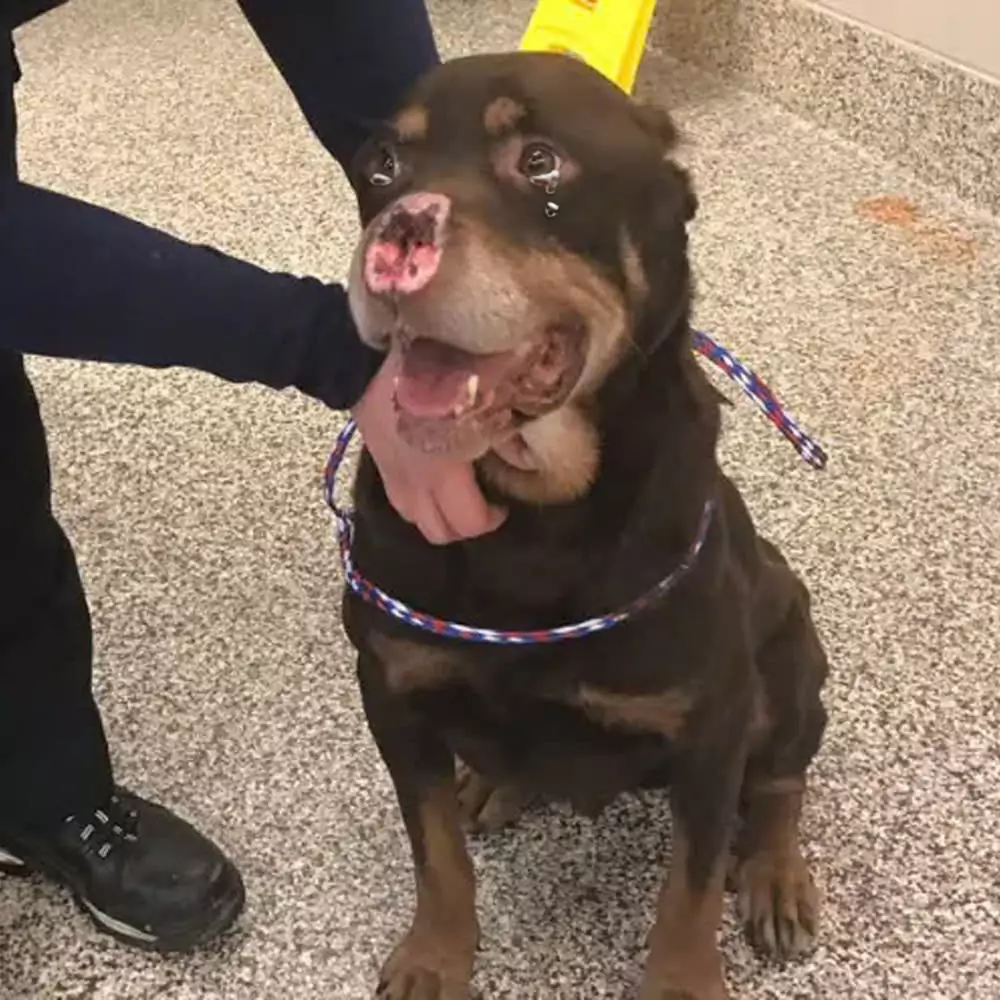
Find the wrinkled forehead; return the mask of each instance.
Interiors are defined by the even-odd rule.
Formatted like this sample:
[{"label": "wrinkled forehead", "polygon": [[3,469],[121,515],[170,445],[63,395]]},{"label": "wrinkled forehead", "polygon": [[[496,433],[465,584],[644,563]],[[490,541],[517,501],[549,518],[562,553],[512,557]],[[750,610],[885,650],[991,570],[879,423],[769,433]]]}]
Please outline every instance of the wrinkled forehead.
[{"label": "wrinkled forehead", "polygon": [[638,122],[632,100],[603,76],[572,57],[538,53],[515,53],[504,55],[474,56],[449,61],[434,70],[416,87],[397,121],[401,139],[438,151],[461,152],[490,145],[507,134],[517,133],[547,138],[562,144],[572,154],[617,163],[655,152],[655,143]]}]

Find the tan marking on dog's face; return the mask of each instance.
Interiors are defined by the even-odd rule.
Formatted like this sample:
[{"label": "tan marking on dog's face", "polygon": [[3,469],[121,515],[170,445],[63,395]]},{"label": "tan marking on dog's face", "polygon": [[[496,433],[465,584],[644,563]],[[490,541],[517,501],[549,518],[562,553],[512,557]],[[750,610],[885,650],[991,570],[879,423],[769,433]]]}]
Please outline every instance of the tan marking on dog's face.
[{"label": "tan marking on dog's face", "polygon": [[524,259],[523,285],[531,296],[558,295],[564,306],[583,318],[587,326],[586,357],[584,368],[569,397],[569,401],[585,399],[598,389],[630,343],[630,325],[625,301],[620,289],[582,258],[569,252],[547,253],[532,252]]},{"label": "tan marking on dog's face", "polygon": [[[429,331],[443,342],[477,354],[514,350],[524,344],[524,330],[542,330],[562,316],[572,326],[580,324],[583,369],[561,404],[537,417],[522,413],[517,427],[533,453],[541,475],[522,475],[491,459],[487,463],[495,485],[517,497],[540,503],[562,502],[582,496],[592,483],[597,464],[596,435],[579,412],[560,413],[561,408],[589,399],[631,344],[629,308],[622,290],[584,258],[561,249],[546,251],[514,247],[475,218],[467,218],[451,236],[451,254],[442,264],[433,290],[392,306],[366,293],[360,275],[362,252],[354,254],[348,291],[353,316],[363,340],[378,350],[388,346],[386,332],[401,320],[410,330]],[[485,455],[496,442],[484,440],[480,456]]]},{"label": "tan marking on dog's face", "polygon": [[394,121],[394,130],[400,142],[405,143],[419,142],[426,138],[429,125],[429,114],[427,108],[420,105],[412,105],[399,112]]},{"label": "tan marking on dog's face", "polygon": [[648,297],[650,288],[645,269],[638,248],[627,227],[623,225],[620,231],[619,242],[622,265],[632,305],[636,308],[642,305]]},{"label": "tan marking on dog's face", "polygon": [[488,134],[495,136],[501,135],[514,129],[525,116],[527,111],[523,105],[509,97],[499,97],[486,106],[483,115],[483,125]]},{"label": "tan marking on dog's face", "polygon": [[[527,331],[534,331],[563,316],[587,324],[587,366],[576,386],[575,395],[590,393],[615,359],[628,330],[627,308],[621,290],[584,258],[568,251],[516,247],[479,219],[469,215],[448,236],[448,251],[431,286],[420,295],[386,303],[366,291],[362,276],[365,240],[354,255],[349,281],[350,304],[361,338],[374,347],[384,347],[386,333],[401,323],[415,333],[434,337],[445,343],[477,354],[513,350],[524,343]],[[456,187],[441,184],[442,191],[450,195]]]},{"label": "tan marking on dog's face", "polygon": [[396,695],[441,687],[455,680],[459,670],[459,659],[444,649],[403,639],[391,638],[373,631],[369,639],[372,650],[383,665],[388,686]]},{"label": "tan marking on dog's face", "polygon": [[504,494],[527,503],[544,504],[569,502],[586,494],[594,482],[599,468],[600,452],[599,436],[591,421],[578,407],[568,403],[560,409],[527,423],[516,437],[502,443],[483,459],[480,467],[485,477]]},{"label": "tan marking on dog's face", "polygon": [[654,733],[669,739],[677,738],[682,731],[693,702],[691,695],[684,691],[673,690],[647,695],[627,695],[608,692],[584,685],[576,692],[575,701],[592,718],[610,727],[627,729],[636,732]]}]

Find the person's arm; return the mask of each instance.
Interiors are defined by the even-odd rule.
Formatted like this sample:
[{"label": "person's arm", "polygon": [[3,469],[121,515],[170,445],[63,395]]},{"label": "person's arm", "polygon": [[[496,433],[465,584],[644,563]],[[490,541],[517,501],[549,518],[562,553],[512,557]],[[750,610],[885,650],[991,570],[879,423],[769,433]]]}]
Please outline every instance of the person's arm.
[{"label": "person's arm", "polygon": [[374,127],[397,111],[416,80],[440,61],[424,0],[238,0],[241,10],[294,95],[314,134],[345,169]]},{"label": "person's arm", "polygon": [[343,287],[268,271],[207,248],[185,242],[104,209],[10,179],[0,183],[0,347],[24,353],[160,367],[181,366],[208,372],[234,382],[258,382],[279,389],[293,386],[337,409],[348,409],[358,400],[383,357],[363,346],[355,331]]},{"label": "person's arm", "polygon": [[[9,179],[0,183],[0,300],[3,304],[0,345],[27,353],[163,367],[180,366],[206,371],[236,382],[256,381],[279,389],[292,385],[337,409],[350,409],[359,398],[382,358],[359,342],[342,287],[270,272],[203,247],[186,243],[114,213]],[[345,168],[372,125],[394,111],[416,78],[439,60],[423,0],[325,0],[240,0],[244,12],[289,85],[318,137]]]}]

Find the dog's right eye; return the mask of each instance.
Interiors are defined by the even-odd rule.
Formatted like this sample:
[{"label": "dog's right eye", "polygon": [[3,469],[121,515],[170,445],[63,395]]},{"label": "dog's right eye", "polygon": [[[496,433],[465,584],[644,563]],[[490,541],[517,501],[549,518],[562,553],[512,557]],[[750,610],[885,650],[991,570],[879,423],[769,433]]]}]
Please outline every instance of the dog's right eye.
[{"label": "dog's right eye", "polygon": [[530,181],[536,184],[544,184],[558,178],[561,161],[554,149],[542,142],[532,142],[525,146],[521,153],[518,165],[519,171]]}]

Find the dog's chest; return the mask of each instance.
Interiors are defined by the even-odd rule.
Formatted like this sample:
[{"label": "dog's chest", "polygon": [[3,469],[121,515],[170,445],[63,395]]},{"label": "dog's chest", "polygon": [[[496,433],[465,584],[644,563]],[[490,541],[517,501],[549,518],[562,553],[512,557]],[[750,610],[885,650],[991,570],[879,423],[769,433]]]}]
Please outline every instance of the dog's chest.
[{"label": "dog's chest", "polygon": [[676,688],[647,693],[624,693],[602,684],[570,658],[542,655],[511,663],[504,658],[449,656],[408,645],[409,649],[381,650],[391,687],[407,690],[415,705],[434,730],[444,736],[453,752],[480,773],[500,781],[515,781],[548,798],[566,800],[581,812],[595,814],[620,792],[647,782],[663,765],[673,742],[682,730],[691,701]]},{"label": "dog's chest", "polygon": [[652,772],[663,764],[670,744],[653,735],[635,733],[603,726],[577,707],[563,703],[518,699],[505,702],[486,702],[469,689],[429,696],[441,728],[453,752],[480,773],[501,782],[509,780],[549,799],[568,801],[577,811],[594,816],[620,793],[645,783]]}]

